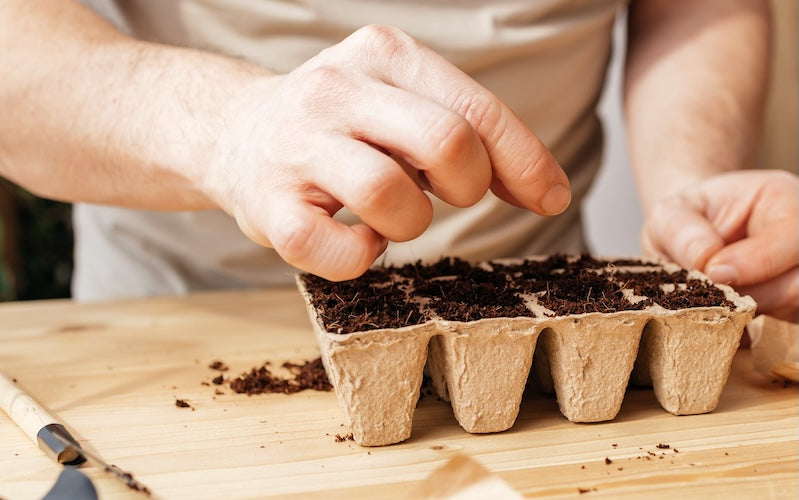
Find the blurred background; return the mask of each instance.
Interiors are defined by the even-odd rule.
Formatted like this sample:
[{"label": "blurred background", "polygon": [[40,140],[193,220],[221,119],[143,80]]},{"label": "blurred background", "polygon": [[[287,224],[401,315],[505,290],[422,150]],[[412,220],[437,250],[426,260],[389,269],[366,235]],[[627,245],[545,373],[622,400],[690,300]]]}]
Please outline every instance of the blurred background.
[{"label": "blurred background", "polygon": [[[42,299],[69,297],[69,285],[72,269],[71,205],[39,198],[0,178],[0,301]],[[625,42],[623,19],[619,19],[616,26],[613,58],[608,75],[608,83],[600,105],[600,112],[606,127],[606,144],[602,170],[583,208],[588,240],[594,254],[609,256],[632,256],[641,254],[638,239],[642,219],[626,150],[624,121],[621,109],[621,76]],[[799,0],[772,0],[775,34],[770,93],[758,161],[757,168],[780,168],[795,172],[799,170]]]}]

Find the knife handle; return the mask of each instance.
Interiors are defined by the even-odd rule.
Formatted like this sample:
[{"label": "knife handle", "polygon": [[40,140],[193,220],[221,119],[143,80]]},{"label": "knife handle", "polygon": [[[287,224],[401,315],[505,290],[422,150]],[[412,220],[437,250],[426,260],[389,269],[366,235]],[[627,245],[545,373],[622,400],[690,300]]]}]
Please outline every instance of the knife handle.
[{"label": "knife handle", "polygon": [[38,444],[37,439],[37,435],[40,429],[50,424],[58,424],[57,420],[53,417],[32,398],[10,379],[5,375],[0,372],[0,406],[5,412],[29,437],[33,442]]},{"label": "knife handle", "polygon": [[80,454],[77,442],[62,424],[61,424],[30,396],[4,374],[0,373],[0,406],[5,412],[28,436],[37,446],[60,463],[67,465],[77,465],[84,462],[85,458]]}]

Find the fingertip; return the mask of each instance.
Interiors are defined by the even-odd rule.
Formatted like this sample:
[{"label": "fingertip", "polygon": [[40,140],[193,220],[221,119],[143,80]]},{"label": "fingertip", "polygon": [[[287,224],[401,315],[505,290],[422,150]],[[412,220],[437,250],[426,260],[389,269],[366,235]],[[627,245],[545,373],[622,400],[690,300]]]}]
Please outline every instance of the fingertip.
[{"label": "fingertip", "polygon": [[370,242],[373,250],[364,254],[364,259],[361,260],[366,264],[361,273],[368,269],[371,265],[386,249],[388,245],[389,239],[376,231],[366,224],[357,224],[349,227],[355,233],[365,242]]},{"label": "fingertip", "polygon": [[567,209],[571,201],[571,192],[568,186],[562,183],[558,183],[547,191],[541,202],[541,207],[545,213],[541,215],[556,215],[561,213]]},{"label": "fingertip", "polygon": [[366,224],[346,225],[334,219],[324,210],[311,205],[289,201],[285,207],[286,211],[277,223],[271,226],[270,238],[272,246],[285,261],[295,267],[332,281],[342,281],[357,278],[365,272],[385,249],[387,242],[386,238]]},{"label": "fingertip", "polygon": [[686,265],[693,269],[701,270],[707,268],[707,263],[711,256],[719,250],[722,244],[711,237],[702,238],[699,237],[685,245],[684,258],[678,260],[682,265]]},{"label": "fingertip", "polygon": [[388,238],[382,237],[380,241],[379,240],[378,251],[376,255],[376,258],[382,255],[387,249],[389,242]]},{"label": "fingertip", "polygon": [[739,272],[734,266],[727,264],[709,264],[705,274],[715,283],[728,284],[735,284],[739,278]]},{"label": "fingertip", "polygon": [[343,281],[357,278],[367,271],[379,256],[387,249],[388,239],[377,232],[366,224],[357,224],[344,229],[345,232],[351,232],[352,238],[345,238],[339,241],[340,245],[331,253],[329,261],[325,263],[324,277],[332,281]]}]

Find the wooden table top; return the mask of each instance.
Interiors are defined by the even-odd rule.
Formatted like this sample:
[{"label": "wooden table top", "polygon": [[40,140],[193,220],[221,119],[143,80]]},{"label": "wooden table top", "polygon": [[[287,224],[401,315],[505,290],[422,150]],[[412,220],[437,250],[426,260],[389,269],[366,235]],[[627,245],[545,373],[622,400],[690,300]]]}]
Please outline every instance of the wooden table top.
[{"label": "wooden table top", "polygon": [[[306,391],[290,395],[243,396],[209,383],[218,373],[207,367],[213,360],[224,360],[233,376],[270,361],[272,366],[317,358],[318,351],[301,297],[294,288],[263,291],[227,292],[90,304],[56,301],[0,304],[0,369],[59,418],[88,449],[133,474],[162,498],[257,498],[271,496],[314,498],[407,498],[425,477],[456,454],[469,455],[527,497],[677,498],[682,497],[799,498],[799,399],[796,385],[785,386],[752,371],[750,352],[740,350],[718,408],[710,414],[677,417],[662,411],[650,390],[629,390],[619,415],[612,423],[572,424],[559,413],[555,399],[536,394],[526,394],[516,424],[508,431],[490,435],[469,435],[458,426],[447,403],[428,396],[419,402],[411,440],[382,448],[363,448],[351,441],[337,442],[335,434],[346,435],[344,415],[333,392]],[[7,500],[40,498],[54,483],[61,467],[45,456],[7,416],[0,412],[0,498]],[[83,467],[104,498],[140,497],[95,466]],[[186,400],[192,408],[176,407],[177,398]]]}]

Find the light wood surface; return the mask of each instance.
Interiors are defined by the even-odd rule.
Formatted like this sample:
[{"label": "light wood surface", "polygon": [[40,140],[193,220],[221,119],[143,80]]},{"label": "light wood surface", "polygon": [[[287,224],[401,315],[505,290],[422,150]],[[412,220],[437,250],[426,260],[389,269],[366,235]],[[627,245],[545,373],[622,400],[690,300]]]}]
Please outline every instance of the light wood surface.
[{"label": "light wood surface", "polygon": [[[206,366],[217,358],[227,363],[233,376],[269,360],[273,365],[316,358],[318,353],[301,298],[293,288],[270,291],[210,293],[183,297],[76,305],[68,301],[0,304],[0,369],[60,420],[88,449],[133,474],[162,498],[259,498],[272,495],[290,497],[407,498],[431,472],[457,453],[470,456],[524,495],[532,497],[675,498],[796,498],[799,494],[799,414],[796,385],[784,386],[752,371],[749,351],[740,351],[718,408],[712,414],[676,417],[661,410],[650,390],[628,390],[619,416],[612,423],[572,424],[559,413],[555,400],[535,394],[526,395],[516,424],[509,431],[491,435],[470,435],[460,430],[447,403],[424,397],[417,410],[411,440],[384,448],[362,448],[351,441],[337,442],[334,435],[348,433],[335,394],[307,391],[291,395],[244,396],[229,392],[215,396],[216,385],[204,386],[217,374]],[[51,487],[60,471],[5,414],[0,413],[0,498],[8,500],[39,498]],[[101,470],[85,468],[104,498],[137,497]],[[185,399],[195,409],[175,407],[176,398]]]}]

